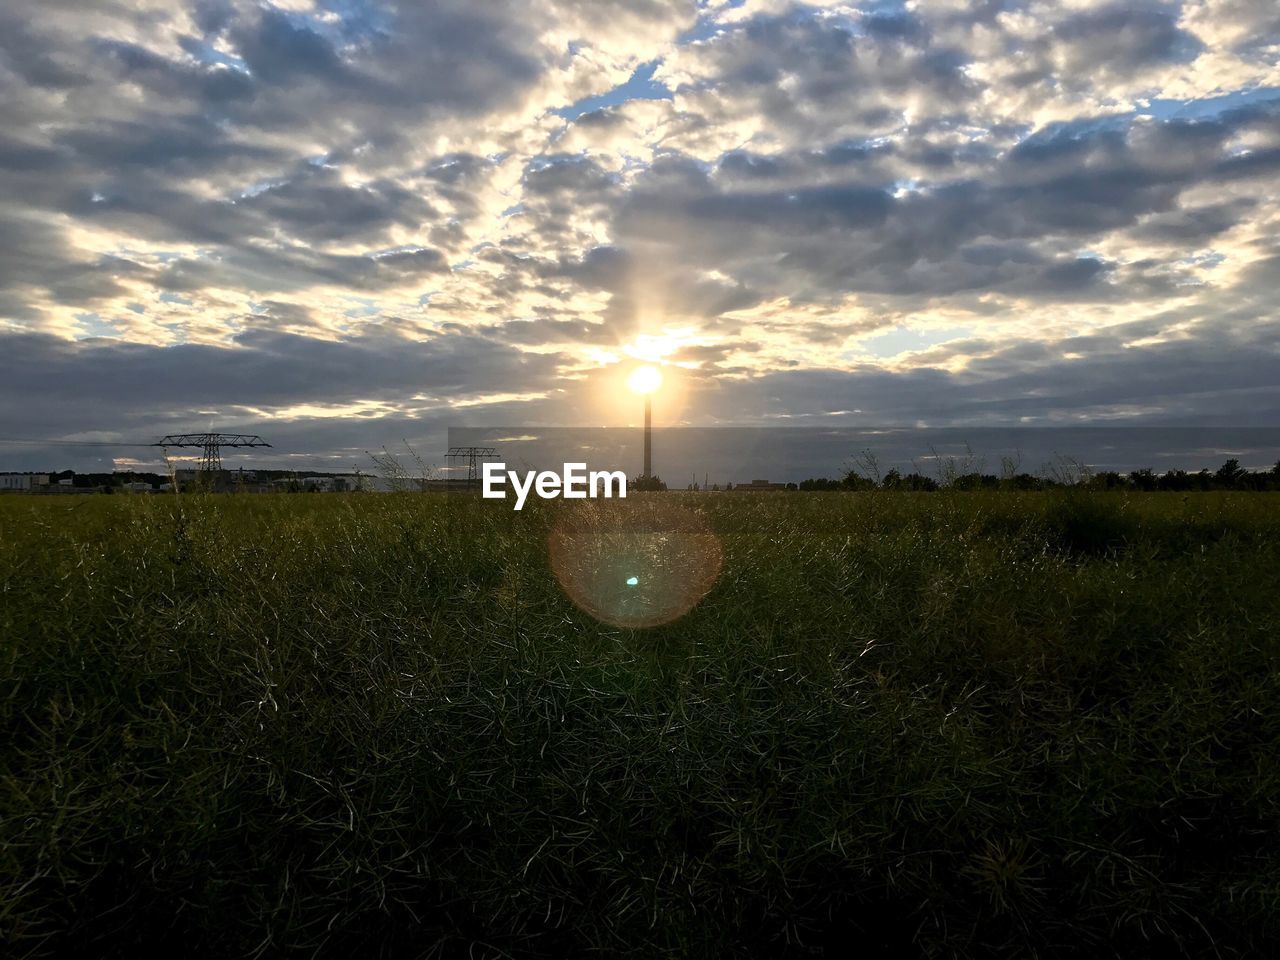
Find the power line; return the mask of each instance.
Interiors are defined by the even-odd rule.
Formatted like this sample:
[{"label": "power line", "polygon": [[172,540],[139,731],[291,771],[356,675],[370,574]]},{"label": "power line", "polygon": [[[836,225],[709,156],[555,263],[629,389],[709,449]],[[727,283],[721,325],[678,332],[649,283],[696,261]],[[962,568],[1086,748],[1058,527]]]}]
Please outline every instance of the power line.
[{"label": "power line", "polygon": [[272,446],[257,435],[220,433],[179,434],[167,435],[150,446],[161,447],[200,447],[203,451],[200,473],[211,485],[215,484],[222,471],[221,452],[222,447],[231,448],[268,447]]},{"label": "power line", "polygon": [[155,444],[124,441],[98,441],[55,439],[11,438],[0,438],[0,443],[15,444],[46,445],[106,446],[113,447],[139,447],[151,446]]}]

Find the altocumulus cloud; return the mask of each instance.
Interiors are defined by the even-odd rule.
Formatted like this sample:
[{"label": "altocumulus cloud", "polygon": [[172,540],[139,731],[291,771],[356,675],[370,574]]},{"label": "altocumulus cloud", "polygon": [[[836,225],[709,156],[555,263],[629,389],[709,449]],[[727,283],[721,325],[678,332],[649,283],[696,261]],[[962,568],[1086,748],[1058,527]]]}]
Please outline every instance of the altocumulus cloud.
[{"label": "altocumulus cloud", "polygon": [[[614,363],[641,356],[684,366],[692,423],[804,422],[826,416],[884,423],[1273,422],[1280,411],[1280,332],[1272,292],[1280,272],[1280,18],[1273,5],[1242,0],[794,3],[783,0],[530,0],[383,2],[377,0],[9,1],[0,18],[0,428],[5,436],[145,438],[213,423],[261,430],[285,448],[337,461],[407,436],[432,444],[449,422],[594,422],[592,398]],[[16,468],[76,461],[67,447],[14,452]]]}]

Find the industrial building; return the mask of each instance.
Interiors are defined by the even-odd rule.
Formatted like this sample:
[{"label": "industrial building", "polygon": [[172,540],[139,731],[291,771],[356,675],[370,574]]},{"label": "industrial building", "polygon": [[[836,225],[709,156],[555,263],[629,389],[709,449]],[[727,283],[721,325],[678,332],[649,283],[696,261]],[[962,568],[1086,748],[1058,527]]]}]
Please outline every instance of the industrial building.
[{"label": "industrial building", "polygon": [[783,491],[787,488],[786,483],[772,482],[761,479],[757,479],[747,483],[741,483],[733,485],[732,490],[737,492]]},{"label": "industrial building", "polygon": [[49,478],[48,474],[0,474],[0,492],[12,492],[27,493],[49,486]]}]

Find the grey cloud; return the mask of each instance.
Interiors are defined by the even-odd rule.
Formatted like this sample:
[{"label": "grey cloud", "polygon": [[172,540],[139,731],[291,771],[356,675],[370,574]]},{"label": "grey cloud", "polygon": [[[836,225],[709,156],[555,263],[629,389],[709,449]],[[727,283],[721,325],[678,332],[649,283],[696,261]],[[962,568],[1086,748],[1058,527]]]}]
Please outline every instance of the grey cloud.
[{"label": "grey cloud", "polygon": [[1258,202],[1253,199],[1243,198],[1237,200],[1191,208],[1182,208],[1146,218],[1131,230],[1132,235],[1143,240],[1173,245],[1202,244],[1227,231],[1246,218]]},{"label": "grey cloud", "polygon": [[[109,59],[114,59],[118,68],[117,78],[142,85],[153,94],[167,98],[191,98],[208,102],[212,106],[223,106],[230,101],[252,98],[256,90],[255,81],[245,72],[216,63],[194,65],[169,59],[135,43],[110,40],[95,45]],[[190,54],[199,55],[201,47],[191,38],[182,38],[181,44]]]},{"label": "grey cloud", "polygon": [[1042,290],[1060,291],[1076,291],[1089,288],[1103,280],[1111,268],[1106,262],[1097,257],[1080,257],[1046,267],[1040,274],[1039,278]]},{"label": "grey cloud", "polygon": [[23,16],[27,11],[20,7],[12,7],[0,12],[0,66],[34,87],[55,90],[64,90],[87,85],[90,81],[72,58],[56,48],[35,26],[38,20],[31,20]]},{"label": "grey cloud", "polygon": [[[834,131],[842,134],[883,132],[898,127],[912,97],[927,97],[938,113],[959,108],[978,92],[961,69],[968,60],[962,51],[930,44],[927,28],[920,22],[905,16],[863,18],[861,33],[835,19],[786,15],[754,19],[724,32],[687,54],[698,78],[678,91],[694,108],[720,115],[759,112],[769,123],[768,134],[785,133],[799,141],[806,138],[829,139]],[[717,92],[731,92],[732,100],[716,99]]]},{"label": "grey cloud", "polygon": [[767,223],[772,230],[782,234],[818,230],[862,230],[884,223],[892,206],[891,198],[884,189],[856,184],[835,184],[799,189],[782,194],[770,193],[718,192],[688,200],[688,214],[706,223],[745,224]]},{"label": "grey cloud", "polygon": [[327,84],[346,86],[355,81],[342,59],[327,40],[315,31],[296,23],[282,11],[268,7],[262,10],[256,22],[239,22],[230,32],[230,38],[253,74],[268,83],[288,83],[303,74],[317,77]]},{"label": "grey cloud", "polygon": [[[854,371],[796,370],[755,377],[721,400],[714,391],[704,397],[709,413],[730,422],[777,422],[779,416],[843,410],[860,410],[853,422],[874,425],[928,423],[934,426],[1016,422],[1024,416],[1032,422],[1096,423],[1138,408],[1149,411],[1142,420],[1130,417],[1117,421],[1273,426],[1280,409],[1280,388],[1273,377],[1278,354],[1272,325],[1248,335],[1222,339],[1206,330],[1194,338],[1125,350],[1123,332],[1077,339],[1059,344],[1021,344],[998,349],[992,357],[974,360],[962,374],[927,368],[898,373],[870,366]],[[1067,350],[1084,354],[1084,359],[1064,359]]]},{"label": "grey cloud", "polygon": [[1124,75],[1139,73],[1155,63],[1193,59],[1201,46],[1194,37],[1179,28],[1177,10],[1162,4],[1116,3],[1108,6],[1087,10],[1068,17],[1054,27],[1052,35],[1066,50],[1066,66],[1073,76],[1102,68]]},{"label": "grey cloud", "polygon": [[377,236],[393,225],[414,227],[438,215],[431,205],[419,195],[391,181],[378,181],[355,188],[344,184],[335,169],[314,167],[277,185],[273,185],[237,202],[238,206],[297,236],[319,242]]},{"label": "grey cloud", "polygon": [[234,7],[230,0],[196,0],[192,7],[192,12],[198,26],[207,34],[215,35],[223,31],[231,21],[234,15]]},{"label": "grey cloud", "polygon": [[198,116],[172,120],[161,117],[148,117],[127,121],[100,121],[87,118],[79,125],[56,135],[54,143],[69,149],[74,157],[92,170],[108,170],[117,176],[121,168],[141,167],[151,171],[165,170],[174,176],[205,175],[232,164],[242,169],[255,169],[264,162],[283,159],[282,152],[230,135],[226,128],[207,117]]},{"label": "grey cloud", "polygon": [[0,383],[5,394],[6,434],[14,435],[23,397],[43,392],[48,383],[59,382],[57,403],[71,409],[88,404],[115,408],[135,414],[161,405],[169,409],[349,402],[360,398],[403,401],[415,393],[462,398],[511,389],[512,384],[538,384],[553,376],[560,361],[555,355],[524,353],[468,331],[414,341],[376,328],[338,342],[276,332],[269,327],[254,327],[236,336],[233,348],[188,344],[160,347],[104,339],[72,342],[35,334],[0,334]]},{"label": "grey cloud", "polygon": [[231,251],[223,258],[179,259],[165,266],[156,277],[156,285],[168,291],[197,291],[211,286],[236,287],[254,293],[293,291],[317,285],[331,285],[371,291],[421,277],[447,272],[449,267],[443,254],[431,248],[419,248],[378,255],[339,255],[319,253],[304,247],[282,249],[242,247]]},{"label": "grey cloud", "polygon": [[[330,460],[346,471],[356,462],[366,471],[372,467],[363,451],[396,446],[406,437],[433,460],[442,452],[445,428],[486,414],[511,422],[529,418],[525,404],[507,402],[455,408],[450,404],[521,389],[546,389],[556,381],[561,357],[525,353],[467,330],[410,341],[391,330],[367,330],[363,335],[334,342],[277,332],[267,324],[240,333],[232,349],[190,344],[164,347],[99,340],[72,342],[34,334],[0,333],[0,437],[57,437],[98,431],[123,440],[121,448],[7,446],[0,453],[9,469],[111,469],[111,457],[131,457],[158,466],[161,452],[128,444],[146,444],[167,433],[216,428],[261,432],[274,447],[250,457],[236,456],[236,463],[322,468]],[[321,414],[299,420],[264,420],[258,410],[306,404],[315,407],[370,399],[384,402],[390,412],[375,419]],[[273,305],[273,313],[303,316],[285,305]],[[41,395],[39,416],[33,418],[29,399]]]},{"label": "grey cloud", "polygon": [[555,264],[538,264],[533,267],[542,275],[551,278],[566,277],[585,288],[610,291],[613,296],[604,318],[613,337],[620,341],[645,315],[697,316],[707,323],[724,313],[753,306],[761,301],[762,295],[745,282],[726,282],[699,276],[681,263],[664,261],[654,256],[639,257],[626,250],[611,245],[590,248],[581,258],[562,260]]},{"label": "grey cloud", "polygon": [[[1141,298],[1184,293],[1146,270],[1116,272],[1096,258],[1070,256],[1084,242],[1125,229],[1154,231],[1178,222],[1183,192],[1221,177],[1225,146],[1239,132],[1272,122],[1273,108],[1265,104],[1216,119],[1145,124],[1064,125],[1031,137],[981,166],[966,166],[967,178],[925,180],[913,190],[893,197],[879,161],[891,152],[871,143],[847,172],[870,178],[797,185],[816,160],[813,151],[797,151],[761,158],[738,151],[713,168],[677,157],[662,158],[637,180],[615,215],[615,234],[620,245],[664,243],[679,250],[671,259],[752,280],[762,291],[804,299],[838,297],[851,291],[925,297],[988,289],[1049,300]],[[1219,205],[1213,216],[1191,217],[1211,236],[1248,216],[1249,201]]]},{"label": "grey cloud", "polygon": [[616,246],[602,245],[593,247],[579,258],[564,261],[549,270],[554,274],[567,277],[590,289],[621,289],[629,280],[635,267],[634,259],[624,250]]},{"label": "grey cloud", "polygon": [[608,206],[622,196],[623,190],[619,179],[594,160],[586,157],[555,155],[537,160],[526,169],[523,178],[523,196],[521,206],[521,221],[531,238],[544,248],[575,247],[583,237],[579,225],[590,217],[607,213]]},{"label": "grey cloud", "polygon": [[486,325],[478,328],[479,332],[505,343],[529,346],[537,346],[546,344],[583,343],[607,344],[616,343],[616,337],[606,324],[581,320],[568,320],[549,317],[543,317],[530,320],[514,320],[499,324]]},{"label": "grey cloud", "polygon": [[520,85],[532,82],[545,67],[519,27],[520,6],[508,0],[479,5],[459,0],[424,0],[418,3],[379,8],[385,22],[355,31],[344,29],[341,46],[305,18],[272,8],[237,10],[237,16],[217,24],[215,32],[224,34],[256,80],[256,98],[235,116],[251,124],[308,123],[307,109],[330,117],[340,112],[364,128],[367,135],[379,136],[407,114],[416,118],[443,113],[473,113],[513,97]]},{"label": "grey cloud", "polygon": [[607,192],[617,185],[617,179],[606,171],[595,161],[589,158],[577,156],[556,155],[540,158],[524,175],[525,193],[537,197],[554,196],[570,190],[578,196]]}]

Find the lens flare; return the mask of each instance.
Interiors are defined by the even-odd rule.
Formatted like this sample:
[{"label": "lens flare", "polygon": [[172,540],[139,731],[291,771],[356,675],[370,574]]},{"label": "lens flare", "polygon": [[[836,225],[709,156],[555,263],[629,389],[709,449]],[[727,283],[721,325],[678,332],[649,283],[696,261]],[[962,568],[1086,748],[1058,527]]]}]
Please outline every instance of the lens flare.
[{"label": "lens flare", "polygon": [[660,496],[608,501],[600,500],[563,504],[549,539],[551,567],[567,596],[575,605],[597,619],[618,627],[641,628],[668,624],[689,612],[710,590],[720,574],[724,556],[720,542],[703,515]]}]

